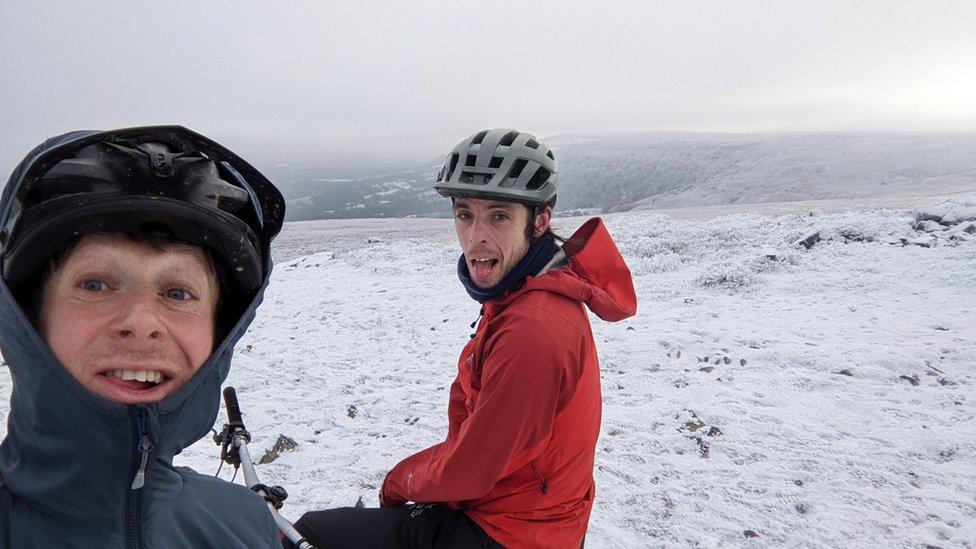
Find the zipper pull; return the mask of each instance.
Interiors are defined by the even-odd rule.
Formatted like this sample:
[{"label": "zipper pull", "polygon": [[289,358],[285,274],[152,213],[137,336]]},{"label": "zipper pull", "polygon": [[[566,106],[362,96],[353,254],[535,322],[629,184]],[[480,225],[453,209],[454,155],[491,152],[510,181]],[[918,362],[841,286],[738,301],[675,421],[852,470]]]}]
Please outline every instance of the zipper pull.
[{"label": "zipper pull", "polygon": [[[470,326],[473,330],[477,324],[482,318],[484,314],[485,310],[483,305],[479,312],[479,314],[475,321],[473,321],[470,325]],[[470,337],[472,340],[475,336],[475,334],[471,334]]]},{"label": "zipper pull", "polygon": [[133,490],[143,489],[145,482],[145,470],[147,465],[148,455],[148,451],[142,454],[141,464],[139,470],[137,471],[130,488]]},{"label": "zipper pull", "polygon": [[484,309],[483,305],[480,309],[478,317],[470,324],[471,329],[472,327],[473,329],[484,314]]},{"label": "zipper pull", "polygon": [[145,421],[143,415],[137,416],[137,426],[140,439],[137,448],[141,455],[141,461],[140,466],[135,475],[130,488],[134,490],[142,489],[145,484],[145,477],[149,454],[152,449],[152,445],[145,427]]}]

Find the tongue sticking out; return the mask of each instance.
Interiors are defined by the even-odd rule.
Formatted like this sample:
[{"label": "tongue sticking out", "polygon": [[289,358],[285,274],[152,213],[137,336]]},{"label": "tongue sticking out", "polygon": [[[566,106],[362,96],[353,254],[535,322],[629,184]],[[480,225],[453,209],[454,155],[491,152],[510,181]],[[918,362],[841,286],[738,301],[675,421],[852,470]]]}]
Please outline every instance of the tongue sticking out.
[{"label": "tongue sticking out", "polygon": [[497,260],[480,261],[476,260],[472,261],[471,272],[472,277],[476,280],[484,280],[489,277],[497,261]]}]

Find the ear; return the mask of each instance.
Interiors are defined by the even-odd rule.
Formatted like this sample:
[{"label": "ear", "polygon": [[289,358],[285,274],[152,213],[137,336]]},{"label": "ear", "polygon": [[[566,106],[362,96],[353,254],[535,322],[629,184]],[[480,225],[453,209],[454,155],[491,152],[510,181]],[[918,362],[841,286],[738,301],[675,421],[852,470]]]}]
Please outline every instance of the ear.
[{"label": "ear", "polygon": [[534,222],[534,237],[537,238],[546,232],[550,225],[553,212],[551,206],[546,206],[540,213],[536,215]]}]

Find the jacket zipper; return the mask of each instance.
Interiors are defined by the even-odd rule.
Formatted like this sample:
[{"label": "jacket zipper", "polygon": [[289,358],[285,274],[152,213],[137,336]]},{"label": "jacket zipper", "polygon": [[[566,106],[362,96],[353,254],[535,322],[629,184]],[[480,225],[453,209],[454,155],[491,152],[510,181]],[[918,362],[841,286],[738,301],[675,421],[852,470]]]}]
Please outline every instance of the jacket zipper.
[{"label": "jacket zipper", "polygon": [[153,447],[147,430],[145,411],[140,409],[135,415],[136,439],[136,451],[133,456],[133,469],[135,469],[133,480],[126,493],[125,516],[126,549],[140,549],[144,547],[142,527],[142,489],[144,488],[149,454]]},{"label": "jacket zipper", "polygon": [[541,473],[537,460],[532,460],[532,466],[533,470],[540,484],[540,489],[543,494],[547,494],[548,490],[548,485],[545,479]]}]

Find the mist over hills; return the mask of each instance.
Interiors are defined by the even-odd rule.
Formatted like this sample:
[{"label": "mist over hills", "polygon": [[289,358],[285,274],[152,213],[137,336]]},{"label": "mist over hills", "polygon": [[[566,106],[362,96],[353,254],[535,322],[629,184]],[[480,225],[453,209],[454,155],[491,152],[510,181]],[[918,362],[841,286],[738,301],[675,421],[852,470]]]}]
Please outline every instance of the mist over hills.
[{"label": "mist over hills", "polygon": [[[560,213],[589,214],[645,209],[795,201],[802,200],[927,195],[976,189],[976,133],[830,133],[808,134],[719,134],[668,132],[623,132],[598,134],[570,134],[545,138],[559,162],[559,188],[557,209]],[[288,220],[394,217],[449,217],[445,201],[431,189],[443,159],[435,156],[426,161],[406,160],[377,162],[347,161],[296,163],[260,166],[280,186],[288,203]]]}]

